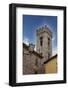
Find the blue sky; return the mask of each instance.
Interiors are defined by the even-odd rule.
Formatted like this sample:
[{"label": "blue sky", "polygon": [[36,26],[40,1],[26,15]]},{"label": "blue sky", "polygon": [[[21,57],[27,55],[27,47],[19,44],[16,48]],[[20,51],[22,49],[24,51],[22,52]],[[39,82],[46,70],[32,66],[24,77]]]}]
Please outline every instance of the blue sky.
[{"label": "blue sky", "polygon": [[23,30],[23,35],[22,35],[25,43],[27,44],[32,43],[34,43],[35,45],[36,39],[36,33],[35,33],[37,29],[43,26],[47,25],[50,29],[51,30],[53,35],[52,42],[52,47],[53,55],[57,53],[57,16],[36,16],[28,15],[24,15],[23,18],[23,28],[24,32]]}]

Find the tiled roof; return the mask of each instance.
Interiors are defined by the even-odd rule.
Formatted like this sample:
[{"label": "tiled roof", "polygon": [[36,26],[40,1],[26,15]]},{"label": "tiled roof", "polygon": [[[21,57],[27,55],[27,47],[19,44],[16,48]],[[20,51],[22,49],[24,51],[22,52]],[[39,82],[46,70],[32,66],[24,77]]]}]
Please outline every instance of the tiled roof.
[{"label": "tiled roof", "polygon": [[45,64],[57,57],[57,54],[53,56],[44,62],[44,64]]}]

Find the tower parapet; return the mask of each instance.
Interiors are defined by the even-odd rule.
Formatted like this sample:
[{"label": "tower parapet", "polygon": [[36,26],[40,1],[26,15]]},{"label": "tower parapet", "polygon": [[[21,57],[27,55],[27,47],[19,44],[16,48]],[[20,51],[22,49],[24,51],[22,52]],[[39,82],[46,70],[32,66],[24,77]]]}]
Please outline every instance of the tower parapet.
[{"label": "tower parapet", "polygon": [[52,38],[52,33],[47,25],[43,26],[41,28],[37,29],[37,33],[36,31],[37,35],[38,35],[42,33],[48,33]]}]

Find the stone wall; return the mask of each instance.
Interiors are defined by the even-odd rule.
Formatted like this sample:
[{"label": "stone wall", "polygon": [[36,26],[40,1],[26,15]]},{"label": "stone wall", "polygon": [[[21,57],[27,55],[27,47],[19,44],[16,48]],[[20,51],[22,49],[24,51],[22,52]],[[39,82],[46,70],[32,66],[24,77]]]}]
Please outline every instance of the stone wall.
[{"label": "stone wall", "polygon": [[34,53],[34,51],[31,55],[28,49],[24,47],[23,50],[23,68],[22,66],[23,70],[23,74],[25,75],[30,74],[37,74],[35,73],[39,74],[43,74],[44,72],[43,64],[42,61],[43,63],[43,58]]}]

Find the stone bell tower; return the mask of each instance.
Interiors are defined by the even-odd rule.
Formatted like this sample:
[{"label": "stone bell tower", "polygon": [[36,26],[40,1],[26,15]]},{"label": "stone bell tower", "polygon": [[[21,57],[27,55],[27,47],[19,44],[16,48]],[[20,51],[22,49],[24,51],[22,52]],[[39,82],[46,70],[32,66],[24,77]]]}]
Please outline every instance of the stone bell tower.
[{"label": "stone bell tower", "polygon": [[36,48],[37,52],[41,54],[44,58],[46,60],[52,56],[52,33],[46,24],[44,27],[39,28],[36,32]]}]

